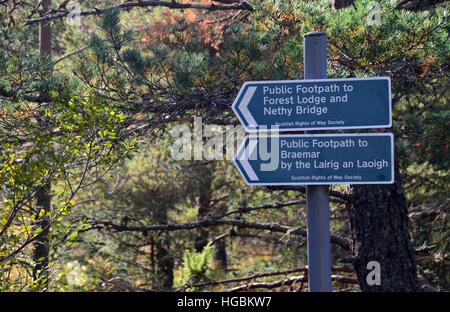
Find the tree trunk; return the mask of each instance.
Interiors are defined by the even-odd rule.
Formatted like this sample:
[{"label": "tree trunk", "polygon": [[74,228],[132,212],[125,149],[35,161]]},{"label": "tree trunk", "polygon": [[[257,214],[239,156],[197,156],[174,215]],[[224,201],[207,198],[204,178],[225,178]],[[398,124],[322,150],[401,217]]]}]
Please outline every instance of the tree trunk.
[{"label": "tree trunk", "polygon": [[[213,166],[207,165],[198,164],[195,174],[198,181],[198,206],[197,219],[200,221],[206,218],[211,211],[212,190],[213,172]],[[208,243],[209,234],[208,230],[204,228],[200,228],[197,233],[194,244],[197,252],[201,252]]]},{"label": "tree trunk", "polygon": [[[173,258],[169,251],[168,244],[169,240],[167,236],[164,240],[160,238],[156,240],[155,248],[156,254],[156,275],[158,280],[157,282],[161,288],[166,289],[170,289],[173,287],[174,273],[173,275],[174,263]],[[162,235],[168,235],[167,233]]]},{"label": "tree trunk", "polygon": [[[350,218],[352,234],[352,248],[354,265],[361,290],[365,292],[382,291],[417,291],[418,287],[414,251],[408,230],[408,215],[406,202],[398,170],[396,170],[396,182],[391,185],[354,185],[349,187],[350,198],[347,207]],[[377,261],[380,265],[380,285],[370,285],[368,274],[374,269],[367,264],[372,261]]]},{"label": "tree trunk", "polygon": [[[39,47],[41,55],[45,55],[43,54],[50,55],[51,53],[51,27],[50,22],[47,22],[43,21],[39,23]],[[43,16],[49,11],[51,4],[51,0],[43,0],[42,3],[42,11],[41,15]]]},{"label": "tree trunk", "polygon": [[[226,241],[227,237],[223,237],[222,239],[216,241],[215,244],[215,248],[214,259],[216,264],[221,270],[225,271],[227,268],[227,264],[228,260],[226,248]],[[217,213],[220,215],[227,212],[227,206],[225,205],[219,205]]]},{"label": "tree trunk", "polygon": [[[199,205],[197,215],[197,219],[200,221],[206,218],[209,212],[210,208],[210,199],[211,201],[209,190],[209,186],[208,189],[204,189],[204,192],[201,191],[199,197]],[[197,252],[201,252],[208,242],[208,231],[203,227],[198,230],[196,237],[194,245]]]},{"label": "tree trunk", "polygon": [[[347,208],[350,218],[353,242],[352,247],[354,265],[361,291],[418,291],[418,282],[416,270],[414,251],[408,230],[408,215],[405,197],[399,173],[396,165],[395,183],[391,185],[350,185],[348,192],[351,200],[347,203]],[[369,281],[373,268],[369,263],[376,260],[380,265],[380,284]],[[334,9],[339,9],[347,7],[353,4],[355,0],[332,0],[331,4]]]},{"label": "tree trunk", "polygon": [[224,239],[218,240],[215,244],[215,250],[214,259],[216,262],[219,268],[223,269],[221,270],[226,270],[227,268],[227,261],[226,244],[225,237]]},{"label": "tree trunk", "polygon": [[36,222],[36,226],[42,229],[33,245],[33,259],[35,263],[33,270],[33,279],[36,281],[41,278],[42,284],[46,289],[48,285],[48,259],[50,246],[49,245],[49,241],[47,237],[50,232],[50,222],[48,216],[45,215],[39,216],[42,209],[45,213],[50,211],[51,199],[50,194],[50,184],[39,187],[36,193],[36,214],[35,218]]},{"label": "tree trunk", "polygon": [[[38,187],[36,194],[36,225],[42,229],[42,231],[38,236],[33,245],[33,259],[35,263],[35,267],[33,269],[33,278],[35,282],[40,278],[45,290],[48,286],[48,259],[50,247],[48,238],[47,237],[50,231],[50,222],[46,214],[46,213],[50,211],[51,205],[51,199],[50,195],[51,185],[49,181],[46,185]],[[42,56],[51,54],[51,30],[49,22],[40,22],[39,27],[39,49]],[[51,0],[42,0],[42,15],[44,15],[49,9],[51,5]],[[42,208],[45,212],[43,216],[39,215]]]},{"label": "tree trunk", "polygon": [[[174,269],[174,260],[172,255],[170,252],[170,237],[169,233],[164,233],[156,237],[154,241],[154,245],[156,261],[156,271],[157,283],[160,288],[166,289],[170,289],[173,287],[174,275],[173,271]],[[167,224],[167,211],[164,207],[160,207],[155,213],[155,218],[156,224]]]}]

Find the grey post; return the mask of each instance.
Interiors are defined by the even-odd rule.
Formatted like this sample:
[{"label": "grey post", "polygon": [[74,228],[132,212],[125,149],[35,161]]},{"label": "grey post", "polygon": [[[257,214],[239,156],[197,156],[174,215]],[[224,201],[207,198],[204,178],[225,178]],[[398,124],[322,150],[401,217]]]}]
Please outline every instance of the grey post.
[{"label": "grey post", "polygon": [[[331,266],[330,243],[329,212],[329,200],[328,185],[307,186],[307,234],[308,256],[308,283],[310,292],[331,292]],[[320,32],[314,32],[304,35],[304,79],[323,79],[327,78],[326,39],[325,33]]]}]

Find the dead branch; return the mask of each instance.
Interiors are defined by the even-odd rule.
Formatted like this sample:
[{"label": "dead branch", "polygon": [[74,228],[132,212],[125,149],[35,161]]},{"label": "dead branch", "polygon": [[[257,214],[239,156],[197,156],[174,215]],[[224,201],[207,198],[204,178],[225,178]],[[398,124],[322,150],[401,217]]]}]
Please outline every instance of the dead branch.
[{"label": "dead branch", "polygon": [[90,10],[75,12],[65,9],[52,10],[48,13],[58,13],[54,15],[47,15],[42,17],[26,20],[24,24],[26,26],[44,21],[46,22],[67,17],[71,13],[79,16],[100,15],[104,14],[107,10],[120,9],[128,9],[140,7],[166,7],[170,9],[196,9],[212,11],[241,10],[253,11],[253,8],[246,2],[230,4],[219,4],[211,3],[207,4],[197,3],[181,3],[173,1],[170,2],[166,1],[141,1],[137,2],[127,2],[101,9],[97,8]]},{"label": "dead branch", "polygon": [[[302,193],[306,193],[306,187],[304,186],[293,186],[287,185],[289,186],[269,186],[266,188],[270,191],[280,190],[285,191],[297,191]],[[342,203],[350,199],[349,196],[338,191],[330,190],[329,192],[330,198],[331,196],[330,201],[340,203]]]},{"label": "dead branch", "polygon": [[75,51],[73,51],[67,54],[62,56],[55,61],[54,64],[56,64],[69,57],[82,52],[88,48],[89,47],[84,47],[82,48],[81,48]]},{"label": "dead branch", "polygon": [[[268,289],[278,288],[284,286],[289,286],[299,282],[303,283],[308,281],[307,275],[297,276],[289,277],[285,279],[273,282],[256,282],[249,284],[237,286],[226,290],[226,291],[231,292],[247,291],[249,290],[261,288]],[[344,283],[354,284],[358,284],[356,277],[351,277],[339,275],[332,275],[331,277],[332,281],[336,281]]]},{"label": "dead branch", "polygon": [[[272,276],[282,275],[286,275],[295,273],[302,272],[306,274],[307,277],[308,267],[299,267],[290,270],[270,272],[261,273],[257,273],[247,276],[239,278],[232,279],[228,279],[216,281],[211,281],[195,284],[189,285],[185,285],[182,289],[184,290],[189,288],[200,287],[210,286],[214,286],[222,284],[226,284],[240,282],[260,278]],[[332,267],[331,270],[333,272],[344,272],[353,273],[355,269],[348,267]]]},{"label": "dead branch", "polygon": [[[206,219],[196,222],[192,222],[177,224],[167,224],[138,226],[134,226],[119,224],[109,221],[103,221],[90,218],[88,220],[92,226],[80,232],[84,232],[89,230],[98,229],[96,230],[105,229],[112,230],[118,232],[125,231],[138,232],[159,231],[165,232],[183,230],[190,230],[203,227],[226,225],[230,225],[239,228],[255,229],[288,234],[294,234],[306,237],[307,233],[306,229],[302,227],[293,227],[281,225],[273,223],[272,224],[248,222],[243,220],[233,219],[213,219],[215,218]],[[330,235],[330,241],[346,250],[350,250],[350,244],[349,239],[336,235]]]},{"label": "dead branch", "polygon": [[265,209],[272,209],[283,208],[289,206],[297,205],[306,203],[306,201],[304,200],[292,200],[294,201],[282,202],[275,202],[272,204],[265,204],[260,206],[252,207],[241,207],[235,210],[230,211],[223,214],[219,216],[220,218],[228,216],[232,214],[241,213],[245,213],[251,211]]}]

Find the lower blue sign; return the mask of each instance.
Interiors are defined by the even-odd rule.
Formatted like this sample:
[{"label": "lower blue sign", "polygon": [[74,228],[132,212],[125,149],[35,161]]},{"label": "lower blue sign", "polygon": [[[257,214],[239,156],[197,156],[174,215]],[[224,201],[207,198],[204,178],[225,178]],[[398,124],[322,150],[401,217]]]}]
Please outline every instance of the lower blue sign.
[{"label": "lower blue sign", "polygon": [[248,185],[308,185],[331,184],[390,184],[394,182],[394,160],[393,135],[389,133],[370,133],[368,134],[322,134],[300,135],[258,135],[245,137],[234,159],[235,164]]}]

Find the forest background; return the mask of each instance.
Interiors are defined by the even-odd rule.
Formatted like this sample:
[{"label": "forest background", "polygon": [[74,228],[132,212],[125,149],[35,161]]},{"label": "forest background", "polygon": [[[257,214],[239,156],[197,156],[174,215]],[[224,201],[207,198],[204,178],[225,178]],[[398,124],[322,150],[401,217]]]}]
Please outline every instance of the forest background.
[{"label": "forest background", "polygon": [[[237,146],[243,132],[230,107],[241,85],[248,80],[303,79],[303,34],[320,30],[327,35],[328,78],[390,76],[392,80],[393,128],[395,138],[396,182],[392,185],[330,185],[333,289],[337,291],[446,291],[450,290],[448,197],[449,191],[448,122],[449,30],[447,1],[325,1],[129,1],[2,0],[0,4],[0,291],[234,291],[257,290],[307,291],[307,273],[305,187],[300,186],[280,187],[248,187],[229,159],[225,146]],[[180,161],[174,148],[180,125],[192,133],[190,159]],[[381,266],[381,285],[367,285],[368,261],[378,261]]]}]

